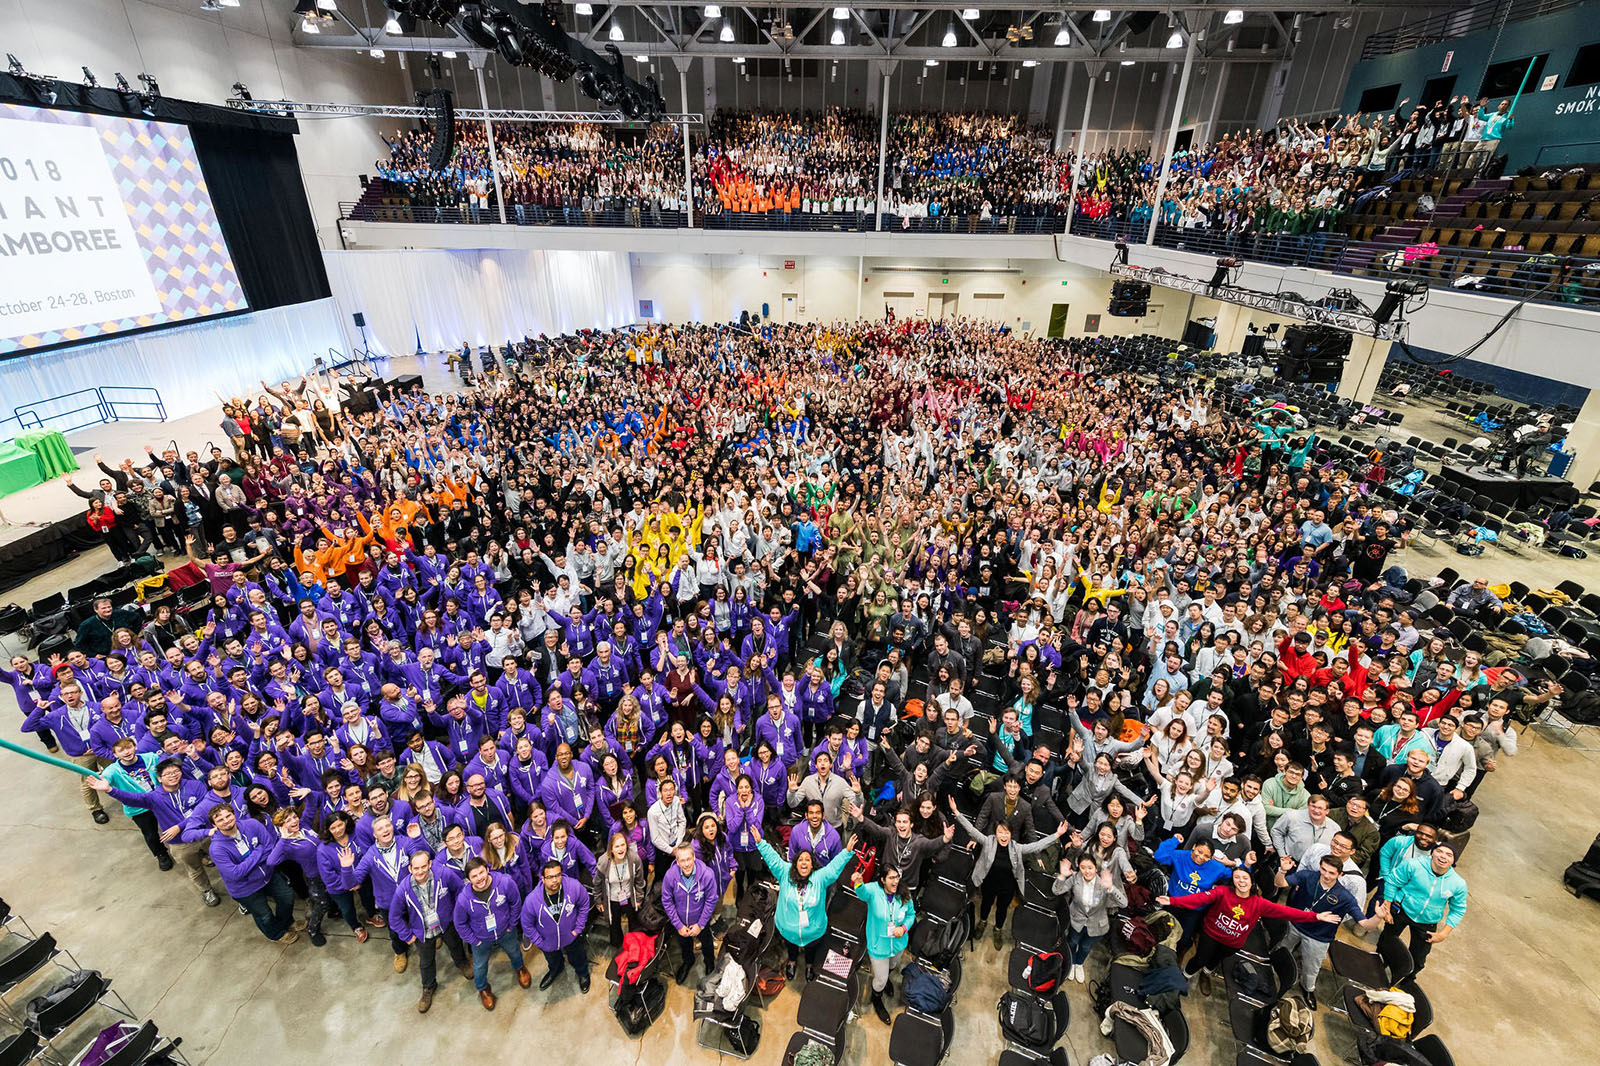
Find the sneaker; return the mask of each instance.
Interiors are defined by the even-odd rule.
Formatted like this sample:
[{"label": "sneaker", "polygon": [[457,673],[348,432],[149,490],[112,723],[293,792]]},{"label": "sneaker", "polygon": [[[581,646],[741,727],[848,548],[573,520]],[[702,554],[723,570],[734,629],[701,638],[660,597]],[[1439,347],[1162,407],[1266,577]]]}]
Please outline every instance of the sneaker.
[{"label": "sneaker", "polygon": [[376,914],[369,916],[366,920],[366,924],[375,928],[386,928],[388,923],[386,917],[381,914]]},{"label": "sneaker", "polygon": [[393,967],[396,973],[404,973],[408,965],[408,954],[402,953],[393,955]]},{"label": "sneaker", "polygon": [[292,930],[285,932],[276,942],[282,945],[287,945],[295,943],[299,940],[299,934]]},{"label": "sneaker", "polygon": [[170,871],[174,866],[174,861],[167,853],[157,857],[158,869],[163,872]]},{"label": "sneaker", "polygon": [[91,817],[95,823],[103,825],[108,823],[110,819],[104,810],[96,808],[91,813]]},{"label": "sneaker", "polygon": [[354,933],[355,938],[358,942],[363,943],[369,939],[369,933],[365,927],[357,927]]},{"label": "sneaker", "polygon": [[210,907],[216,907],[220,905],[221,900],[217,893],[213,890],[207,889],[203,894],[203,901],[205,906]]},{"label": "sneaker", "polygon": [[424,988],[421,993],[417,1006],[418,1013],[427,1013],[432,1005],[435,993],[435,989],[429,988]]},{"label": "sneaker", "polygon": [[237,905],[237,910],[240,916],[248,917],[250,914],[249,910],[241,904]]}]

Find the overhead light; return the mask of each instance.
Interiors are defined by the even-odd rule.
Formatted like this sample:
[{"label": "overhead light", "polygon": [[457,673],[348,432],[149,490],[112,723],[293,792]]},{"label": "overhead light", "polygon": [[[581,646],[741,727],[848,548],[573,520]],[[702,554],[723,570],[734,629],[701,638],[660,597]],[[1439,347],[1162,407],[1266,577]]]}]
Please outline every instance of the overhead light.
[{"label": "overhead light", "polygon": [[338,9],[336,0],[316,0],[316,5],[318,9],[327,12],[336,12]]},{"label": "overhead light", "polygon": [[743,65],[746,61],[746,57],[741,56],[733,57],[732,62],[738,65]]},{"label": "overhead light", "polygon": [[385,51],[381,48],[374,47],[369,49],[368,53],[371,58],[382,60],[385,56]]},{"label": "overhead light", "polygon": [[1125,59],[1120,61],[1120,65],[1126,67],[1135,65],[1135,61]]},{"label": "overhead light", "polygon": [[592,16],[593,12],[592,4],[581,2],[574,5],[574,13],[581,16]]},{"label": "overhead light", "polygon": [[1111,78],[1111,73],[1108,68],[1104,73],[1103,80],[1106,82],[1110,82]]},{"label": "overhead light", "polygon": [[305,34],[316,34],[320,33],[318,22],[315,18],[308,16],[302,20],[301,28]]},{"label": "overhead light", "polygon": [[930,59],[925,60],[925,67],[935,67],[939,65],[939,61],[936,59]]},{"label": "overhead light", "polygon": [[613,21],[609,28],[608,35],[610,41],[617,42],[625,41],[625,36],[621,26],[617,22]]},{"label": "overhead light", "polygon": [[720,41],[727,43],[735,41],[735,34],[730,23],[725,21],[719,33],[719,37]]},{"label": "overhead light", "polygon": [[1223,21],[1223,25],[1235,25],[1244,22],[1244,12],[1240,9],[1229,9],[1225,14]]},{"label": "overhead light", "polygon": [[1184,42],[1183,37],[1179,31],[1174,30],[1167,40],[1165,46],[1169,49],[1174,49],[1184,47]]},{"label": "overhead light", "polygon": [[[1036,67],[1038,64],[1038,60],[1028,59],[1022,62],[1021,67],[1030,69]],[[980,64],[980,70],[981,68],[981,62]]]},{"label": "overhead light", "polygon": [[1070,44],[1070,32],[1063,26],[1057,33],[1054,41],[1055,47],[1061,47]]},{"label": "overhead light", "polygon": [[456,51],[444,51],[440,54],[442,58],[452,60],[458,57]]},{"label": "overhead light", "polygon": [[220,6],[226,8],[236,8],[240,6],[240,0],[219,0]]},{"label": "overhead light", "polygon": [[850,17],[850,12],[848,7],[833,7],[832,14],[833,19],[841,21],[846,20]]},{"label": "overhead light", "polygon": [[385,34],[395,35],[399,35],[403,33],[401,26],[397,17],[391,14],[387,19],[384,25],[383,30]]},{"label": "overhead light", "polygon": [[842,28],[835,27],[830,36],[830,44],[834,46],[842,46],[845,42],[845,38]]},{"label": "overhead light", "polygon": [[722,12],[719,5],[712,4],[704,6],[704,17],[708,19],[715,19],[722,17]]},{"label": "overhead light", "polygon": [[1234,52],[1236,43],[1231,37],[1226,43],[1226,51],[1230,53]]},{"label": "overhead light", "polygon": [[961,11],[961,19],[968,21],[979,19],[981,14],[978,8],[966,8]]},{"label": "overhead light", "polygon": [[953,25],[948,27],[941,41],[942,46],[948,48],[953,48],[957,46],[958,40]]},{"label": "overhead light", "polygon": [[1127,42],[1128,41],[1124,40],[1119,43],[1119,52],[1125,53],[1128,49]]},{"label": "overhead light", "polygon": [[1110,10],[1106,9],[1095,9],[1092,16],[1092,21],[1098,23],[1105,23],[1111,20],[1112,14]]}]

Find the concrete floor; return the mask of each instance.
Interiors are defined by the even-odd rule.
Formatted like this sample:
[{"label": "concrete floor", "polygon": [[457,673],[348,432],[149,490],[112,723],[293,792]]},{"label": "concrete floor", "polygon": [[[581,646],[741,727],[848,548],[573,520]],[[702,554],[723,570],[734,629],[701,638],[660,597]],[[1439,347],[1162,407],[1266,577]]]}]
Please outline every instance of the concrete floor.
[{"label": "concrete floor", "polygon": [[[195,1063],[229,1066],[262,1061],[418,1062],[502,1055],[507,1047],[580,1047],[586,1066],[695,1063],[721,1056],[696,1046],[688,990],[671,988],[666,1015],[638,1042],[626,1039],[605,1006],[603,983],[581,997],[569,977],[548,993],[518,991],[500,958],[490,973],[503,998],[493,1016],[484,1016],[468,982],[446,967],[433,1013],[416,1017],[417,970],[395,975],[383,936],[362,945],[336,934],[325,947],[268,944],[231,905],[205,910],[179,873],[159,873],[132,825],[118,813],[107,827],[94,826],[79,802],[75,778],[7,752],[0,780],[0,831],[11,867],[0,892],[36,930],[50,930],[83,964],[104,971],[137,1012],[184,1039],[184,1050]],[[1559,1064],[1594,1061],[1600,1037],[1600,905],[1568,896],[1559,877],[1600,832],[1593,799],[1600,763],[1595,730],[1579,737],[1538,725],[1523,736],[1523,750],[1477,793],[1484,811],[1460,865],[1473,893],[1461,932],[1435,951],[1422,983],[1439,1016],[1434,1028],[1462,1066],[1499,1066],[1508,1061]],[[1002,1049],[994,1006],[1005,986],[1004,957],[986,941],[967,957],[951,1064],[992,1063]],[[1600,559],[1573,561],[1531,552],[1466,559],[1443,547],[1416,545],[1397,558],[1416,574],[1432,574],[1444,565],[1547,585],[1571,576],[1600,587]],[[1194,1038],[1185,1063],[1222,1066],[1237,1056],[1220,993],[1208,1001],[1195,994],[1185,1009]],[[15,590],[8,598],[23,603],[111,568],[109,552],[100,547]],[[763,1011],[764,1035],[755,1063],[777,1064],[793,1028],[799,989],[791,987]],[[1065,1042],[1077,1066],[1111,1047],[1098,1033],[1083,986],[1068,986],[1074,1016]],[[869,1013],[849,1026],[847,1061],[887,1063],[887,1031]],[[1349,1023],[1323,1010],[1313,1048],[1324,1064],[1355,1058]],[[37,748],[32,736],[19,736],[16,710],[4,696],[0,736]],[[431,360],[424,369],[432,388],[443,376]],[[1335,993],[1339,980],[1324,972],[1322,990]]]}]

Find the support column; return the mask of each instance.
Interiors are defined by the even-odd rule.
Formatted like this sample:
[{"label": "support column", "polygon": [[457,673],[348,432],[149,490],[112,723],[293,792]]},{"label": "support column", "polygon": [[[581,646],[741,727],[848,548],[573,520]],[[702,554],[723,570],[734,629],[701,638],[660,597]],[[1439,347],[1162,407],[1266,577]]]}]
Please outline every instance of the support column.
[{"label": "support column", "polygon": [[1337,392],[1339,396],[1362,403],[1368,403],[1375,394],[1379,379],[1386,364],[1393,342],[1355,333],[1352,337],[1351,352],[1345,363]]},{"label": "support column", "polygon": [[[498,167],[493,125],[492,120],[485,119],[486,134],[494,189],[495,193],[499,221],[502,225],[507,222],[506,208],[500,173]],[[473,64],[480,96],[480,105],[485,111],[489,110],[483,68],[486,58],[486,54],[473,55]]]},{"label": "support column", "polygon": [[856,316],[857,320],[861,319],[863,292],[864,260],[864,256],[858,256],[857,293]]},{"label": "support column", "polygon": [[[682,124],[684,170],[685,226],[692,229],[694,223],[693,187],[689,122],[685,119]],[[675,55],[673,58],[679,74],[681,109],[686,116],[692,110],[689,103],[687,79],[687,69],[693,57]]]},{"label": "support column", "polygon": [[1105,64],[1090,62],[1084,65],[1088,76],[1088,84],[1084,106],[1081,129],[1075,148],[1069,197],[1068,211],[1063,233],[1070,234],[1075,211],[1076,194],[1083,168],[1083,159],[1097,80]]},{"label": "support column", "polygon": [[1196,137],[1196,143],[1214,143],[1217,138],[1217,127],[1222,101],[1228,85],[1229,75],[1233,65],[1229,63],[1221,63],[1212,103],[1205,125],[1203,141]]},{"label": "support column", "polygon": [[1160,143],[1163,139],[1171,113],[1169,109],[1173,87],[1173,72],[1171,64],[1162,63],[1161,77],[1162,87],[1161,97],[1157,112],[1156,123],[1152,136],[1152,144]]},{"label": "support column", "polygon": [[1067,116],[1071,84],[1076,64],[1073,60],[1061,66],[1063,75],[1053,147],[1056,152],[1061,152],[1064,148],[1066,132]]},{"label": "support column", "polygon": [[883,61],[876,64],[882,75],[881,96],[880,144],[877,179],[877,197],[874,214],[874,231],[881,231],[883,227],[884,195],[889,109],[890,81],[895,65],[895,61]]},{"label": "support column", "polygon": [[1564,445],[1565,449],[1574,453],[1574,458],[1566,474],[1567,479],[1582,489],[1593,483],[1600,475],[1600,388],[1591,389],[1575,420]]},{"label": "support column", "polygon": [[1170,178],[1170,168],[1180,121],[1192,72],[1197,40],[1192,30],[1187,33],[1187,42],[1181,76],[1168,130],[1160,177],[1152,208],[1146,243],[1153,245],[1165,191]]}]

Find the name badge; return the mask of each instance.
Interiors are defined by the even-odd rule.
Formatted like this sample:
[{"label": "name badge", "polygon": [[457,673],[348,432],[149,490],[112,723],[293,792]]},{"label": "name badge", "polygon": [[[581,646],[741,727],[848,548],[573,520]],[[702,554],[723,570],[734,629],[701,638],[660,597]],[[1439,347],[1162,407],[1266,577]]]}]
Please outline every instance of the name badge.
[{"label": "name badge", "polygon": [[485,928],[488,933],[492,934],[497,931],[497,925],[495,917],[492,910],[486,913]]}]

